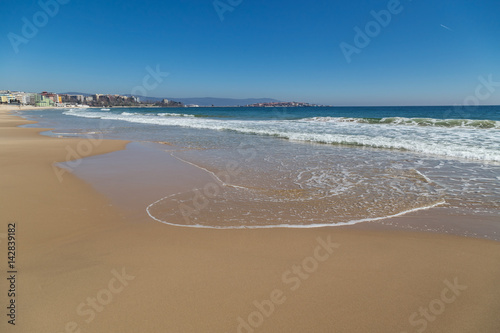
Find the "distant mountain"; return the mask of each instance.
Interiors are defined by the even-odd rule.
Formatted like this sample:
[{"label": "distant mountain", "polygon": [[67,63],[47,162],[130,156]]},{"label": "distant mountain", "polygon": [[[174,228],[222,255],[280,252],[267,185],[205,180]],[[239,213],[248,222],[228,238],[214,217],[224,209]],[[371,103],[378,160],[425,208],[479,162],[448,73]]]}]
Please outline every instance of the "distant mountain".
[{"label": "distant mountain", "polygon": [[[164,97],[169,100],[183,103],[184,105],[188,105],[192,104],[202,106],[216,106],[220,107],[227,106],[242,106],[257,103],[265,103],[280,102],[279,100],[268,98],[260,98],[238,99],[222,98],[204,97],[186,98]],[[141,102],[157,102],[163,100],[164,98],[141,96],[135,96],[139,97]],[[130,96],[130,94],[126,94],[125,96]]]},{"label": "distant mountain", "polygon": [[[141,102],[149,102],[153,103],[161,101],[165,98],[174,101],[183,103],[185,105],[193,104],[201,106],[241,106],[258,103],[267,103],[282,102],[276,99],[266,98],[257,98],[241,99],[219,98],[206,97],[192,98],[180,98],[158,97],[138,96],[135,97],[139,97]],[[78,95],[88,96],[93,95],[88,93],[70,92],[59,93],[61,94]],[[129,94],[124,94],[124,96],[132,96]]]},{"label": "distant mountain", "polygon": [[201,98],[170,98],[175,101],[181,102],[185,105],[193,104],[201,106],[242,106],[257,103],[265,103],[280,102],[279,100],[268,98],[258,98],[240,99],[220,98],[205,97]]},{"label": "distant mountain", "polygon": [[64,92],[60,93],[57,94],[61,94],[73,95],[77,95],[90,96],[94,94],[91,94],[87,93],[73,92]]}]

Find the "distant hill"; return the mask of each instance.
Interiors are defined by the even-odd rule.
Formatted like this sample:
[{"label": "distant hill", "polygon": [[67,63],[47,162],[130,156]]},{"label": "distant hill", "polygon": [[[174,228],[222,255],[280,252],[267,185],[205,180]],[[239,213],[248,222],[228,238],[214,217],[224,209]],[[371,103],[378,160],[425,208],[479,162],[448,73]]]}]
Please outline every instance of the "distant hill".
[{"label": "distant hill", "polygon": [[201,106],[242,106],[257,103],[265,103],[280,102],[279,100],[268,98],[258,98],[240,99],[218,98],[206,97],[201,98],[172,98],[172,100],[181,102],[186,105],[193,104]]},{"label": "distant hill", "polygon": [[60,94],[76,95],[90,96],[94,94],[91,94],[87,93],[73,92],[60,92],[62,93],[57,93]]},{"label": "distant hill", "polygon": [[[201,106],[241,106],[258,103],[265,103],[282,102],[276,99],[268,98],[256,98],[242,99],[220,98],[207,97],[189,98],[152,97],[144,96],[135,96],[139,97],[141,102],[152,102],[152,103],[160,101],[166,98],[166,99],[183,103],[185,105],[193,104]],[[74,92],[65,92],[60,94],[79,95],[89,96],[93,94]],[[132,96],[129,94],[124,94],[124,96]]]}]

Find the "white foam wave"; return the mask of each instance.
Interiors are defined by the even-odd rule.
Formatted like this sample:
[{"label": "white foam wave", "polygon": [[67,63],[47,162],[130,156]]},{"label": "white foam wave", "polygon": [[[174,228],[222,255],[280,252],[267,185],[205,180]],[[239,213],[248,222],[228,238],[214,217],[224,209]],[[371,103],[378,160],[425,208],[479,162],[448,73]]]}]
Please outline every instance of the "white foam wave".
[{"label": "white foam wave", "polygon": [[446,203],[444,200],[434,203],[430,205],[411,209],[397,213],[392,215],[361,219],[346,221],[347,222],[329,223],[317,223],[300,225],[296,224],[261,225],[231,226],[215,226],[196,224],[192,225],[184,224],[176,224],[162,220],[154,216],[150,211],[153,206],[165,200],[183,193],[184,192],[179,192],[160,199],[149,205],[146,209],[147,214],[154,220],[161,223],[173,226],[179,227],[226,230],[229,229],[274,229],[281,228],[304,229],[326,227],[335,227],[351,225],[367,222],[371,222],[393,218],[405,215],[414,212],[429,209],[440,206]]},{"label": "white foam wave", "polygon": [[383,118],[361,118],[339,117],[312,117],[301,119],[301,121],[308,122],[348,123],[377,124],[403,125],[408,126],[424,126],[469,128],[476,129],[474,128],[491,129],[500,129],[500,121],[488,120],[455,119],[444,119],[422,118],[389,117]]},{"label": "white foam wave", "polygon": [[158,113],[158,116],[167,117],[195,117],[195,116],[190,114],[174,113]]},{"label": "white foam wave", "polygon": [[63,112],[68,115],[90,118],[97,118],[113,120],[119,120],[136,123],[175,126],[223,131],[227,130],[241,133],[273,136],[294,141],[361,146],[402,150],[429,155],[437,155],[447,157],[474,160],[488,162],[500,162],[500,131],[493,129],[428,126],[395,126],[391,123],[383,123],[373,124],[354,121],[330,121],[278,120],[230,120],[177,116],[158,116],[154,114],[134,113],[123,112],[122,114],[72,110]]}]

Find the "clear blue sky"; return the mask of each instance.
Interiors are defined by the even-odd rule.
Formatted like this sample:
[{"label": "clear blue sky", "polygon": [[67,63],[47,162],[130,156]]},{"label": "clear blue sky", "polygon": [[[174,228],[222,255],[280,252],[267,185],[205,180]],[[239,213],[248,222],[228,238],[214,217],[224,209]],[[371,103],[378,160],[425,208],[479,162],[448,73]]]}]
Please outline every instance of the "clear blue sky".
[{"label": "clear blue sky", "polygon": [[[222,22],[212,0],[118,0],[58,0],[64,3],[53,17],[41,14],[42,9],[37,1],[18,0],[2,2],[0,17],[1,44],[0,53],[0,89],[31,91],[129,93],[137,86],[141,86],[149,66],[171,74],[147,93],[150,97],[217,97],[240,98],[261,97],[339,105],[420,105],[461,104],[469,96],[474,96],[481,76],[500,82],[500,2],[496,0],[473,1],[469,0],[401,0],[398,14],[391,14],[391,22],[377,31],[373,29],[370,44],[351,55],[351,63],[347,62],[340,46],[342,41],[356,47],[354,26],[365,30],[366,25],[375,18],[369,13],[386,9],[391,1],[350,0],[340,1],[327,0],[319,1],[219,0],[233,10],[224,12]],[[488,98],[480,98],[481,104],[500,104],[500,83]],[[23,16],[31,24],[37,19],[40,26],[36,34],[23,34]],[[18,53],[10,40],[16,40]],[[57,0],[41,1],[48,4]]]}]

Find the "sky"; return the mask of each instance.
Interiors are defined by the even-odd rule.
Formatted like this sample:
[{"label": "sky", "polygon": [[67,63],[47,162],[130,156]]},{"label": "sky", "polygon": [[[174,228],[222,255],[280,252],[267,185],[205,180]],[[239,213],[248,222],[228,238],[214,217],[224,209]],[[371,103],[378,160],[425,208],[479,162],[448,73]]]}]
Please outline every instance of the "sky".
[{"label": "sky", "polygon": [[254,0],[118,0],[43,0],[39,1],[17,0],[2,3],[0,14],[0,90],[135,94],[158,97],[274,98],[284,101],[296,101],[332,105],[448,105],[473,103],[500,105],[500,2],[496,0],[473,1],[469,0],[350,0],[286,1]]}]

